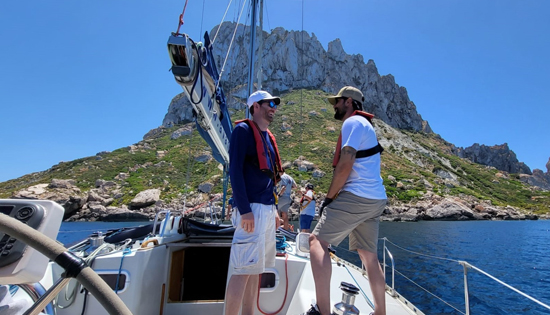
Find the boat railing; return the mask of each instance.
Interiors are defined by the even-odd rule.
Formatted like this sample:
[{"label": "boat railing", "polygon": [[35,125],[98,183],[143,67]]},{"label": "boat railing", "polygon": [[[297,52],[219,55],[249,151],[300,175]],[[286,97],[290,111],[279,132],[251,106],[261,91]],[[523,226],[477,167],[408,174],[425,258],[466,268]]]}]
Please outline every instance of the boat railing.
[{"label": "boat railing", "polygon": [[[466,261],[462,261],[415,252],[405,248],[401,247],[384,237],[380,239],[383,240],[383,271],[386,276],[386,255],[388,256],[391,262],[392,273],[391,286],[391,290],[392,296],[396,296],[395,282],[395,274],[396,272],[412,283],[457,311],[462,314],[471,315],[470,308],[469,288],[468,281],[468,270],[470,269],[476,271],[503,286],[538,304],[546,309],[550,310],[550,306],[523,292],[488,273],[471,264]],[[463,312],[440,297],[429,291],[404,275],[395,269],[395,261],[392,254],[386,245],[387,242],[400,249],[413,254],[430,258],[455,262],[459,264],[463,267],[464,287],[465,311]]]},{"label": "boat railing", "polygon": [[391,279],[391,295],[395,297],[396,293],[395,288],[395,262],[392,254],[385,244],[386,238],[384,238],[384,243],[383,250],[384,248],[383,259],[383,271],[385,276],[386,274],[386,265],[387,267],[386,260],[386,256],[388,256],[391,261],[392,274]]}]

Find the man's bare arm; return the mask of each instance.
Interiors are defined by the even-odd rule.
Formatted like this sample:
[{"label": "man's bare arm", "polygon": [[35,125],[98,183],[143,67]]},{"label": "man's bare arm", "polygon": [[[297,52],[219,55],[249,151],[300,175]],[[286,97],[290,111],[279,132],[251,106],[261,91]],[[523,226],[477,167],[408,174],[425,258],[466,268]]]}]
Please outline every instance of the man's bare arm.
[{"label": "man's bare arm", "polygon": [[335,169],[333,177],[327,195],[328,198],[334,199],[344,185],[351,172],[355,159],[356,153],[357,151],[351,147],[345,146],[341,151],[340,159]]}]

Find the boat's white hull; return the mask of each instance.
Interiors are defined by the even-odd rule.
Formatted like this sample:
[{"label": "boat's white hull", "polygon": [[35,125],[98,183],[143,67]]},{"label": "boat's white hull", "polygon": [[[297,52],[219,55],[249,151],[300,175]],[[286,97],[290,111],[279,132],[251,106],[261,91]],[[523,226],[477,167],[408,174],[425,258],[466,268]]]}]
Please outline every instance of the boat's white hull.
[{"label": "boat's white hull", "polygon": [[[134,315],[169,314],[223,314],[224,300],[230,246],[229,242],[208,241],[195,243],[179,242],[172,242],[151,247],[135,249],[126,254],[121,251],[98,257],[93,262],[93,269],[100,275],[117,275],[120,269],[125,278],[118,295]],[[272,288],[261,288],[258,306],[264,313],[272,313],[282,308],[278,314],[300,314],[307,310],[315,300],[315,290],[309,259],[296,254],[294,243],[287,250],[288,257],[277,257],[275,268],[265,271],[275,275],[270,281]],[[372,310],[365,297],[373,301],[368,280],[358,267],[333,260],[333,271],[331,283],[331,304],[341,301],[342,293],[339,286],[342,281],[356,285],[362,290],[356,298],[355,304],[362,314],[369,314]],[[57,297],[58,315],[81,315],[86,298],[86,314],[98,315],[107,313],[93,296],[77,290],[75,299],[70,306],[67,298],[71,296],[64,291]],[[387,298],[387,306],[388,314],[421,314],[418,310],[416,313],[388,293]],[[53,266],[53,278],[59,277],[62,272],[59,267]],[[73,282],[67,292],[72,292]],[[257,309],[256,314],[262,314]],[[110,277],[111,282],[116,278]]]}]

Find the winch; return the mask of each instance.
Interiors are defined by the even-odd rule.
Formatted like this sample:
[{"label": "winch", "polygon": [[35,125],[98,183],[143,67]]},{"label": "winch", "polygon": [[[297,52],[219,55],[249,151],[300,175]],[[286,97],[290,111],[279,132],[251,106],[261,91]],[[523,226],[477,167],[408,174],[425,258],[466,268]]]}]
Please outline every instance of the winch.
[{"label": "winch", "polygon": [[332,314],[339,315],[355,315],[360,313],[358,309],[354,305],[355,300],[355,296],[359,293],[359,289],[355,285],[344,282],[341,282],[340,287],[342,291],[342,301],[334,305],[332,312]]}]

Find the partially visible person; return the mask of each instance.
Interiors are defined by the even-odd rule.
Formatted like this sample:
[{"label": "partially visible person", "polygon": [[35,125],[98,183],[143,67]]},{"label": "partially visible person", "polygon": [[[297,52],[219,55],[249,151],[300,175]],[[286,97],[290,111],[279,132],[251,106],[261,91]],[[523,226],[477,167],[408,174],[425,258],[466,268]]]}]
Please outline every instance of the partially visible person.
[{"label": "partially visible person", "polygon": [[252,118],[236,122],[236,126],[231,134],[229,155],[231,161],[229,170],[235,205],[237,209],[234,235],[231,248],[229,270],[230,278],[226,289],[225,304],[225,315],[232,315],[240,314],[247,315],[254,314],[256,307],[256,298],[258,294],[259,275],[263,273],[266,267],[275,267],[276,243],[275,232],[278,221],[278,215],[275,206],[275,185],[282,170],[281,163],[275,139],[268,129],[268,125],[272,122],[281,98],[272,96],[266,91],[257,91],[248,98],[247,104]]},{"label": "partially visible person", "polygon": [[289,221],[288,212],[291,205],[291,195],[292,189],[297,187],[297,186],[293,178],[285,172],[281,175],[281,179],[279,183],[280,190],[278,194],[279,196],[278,205],[278,209],[279,215],[283,221],[282,225],[285,230],[290,230],[289,225]]},{"label": "partially visible person", "polygon": [[357,250],[363,264],[366,268],[368,278],[374,299],[374,315],[386,315],[384,276],[377,257],[377,246],[379,227],[379,219],[387,203],[386,193],[380,173],[381,158],[380,154],[383,150],[379,144],[372,123],[373,115],[362,111],[363,94],[356,88],[347,85],[341,89],[337,95],[328,98],[335,111],[334,118],[343,122],[333,161],[334,171],[329,189],[320,210],[322,214],[316,227],[310,237],[310,258],[315,284],[317,303],[306,314],[330,315],[330,277],[332,269],[328,248],[329,244],[339,245],[345,237],[349,235],[349,250]]},{"label": "partially visible person", "polygon": [[234,199],[232,195],[231,196],[227,202],[227,209],[226,218],[227,220],[231,220],[232,216],[232,212],[235,210],[234,207]]},{"label": "partially visible person", "polygon": [[314,188],[313,184],[309,183],[306,186],[306,191],[303,195],[300,201],[300,211],[301,209],[300,218],[300,231],[302,232],[309,233],[311,229],[311,225],[315,215],[316,204],[313,190]]}]

